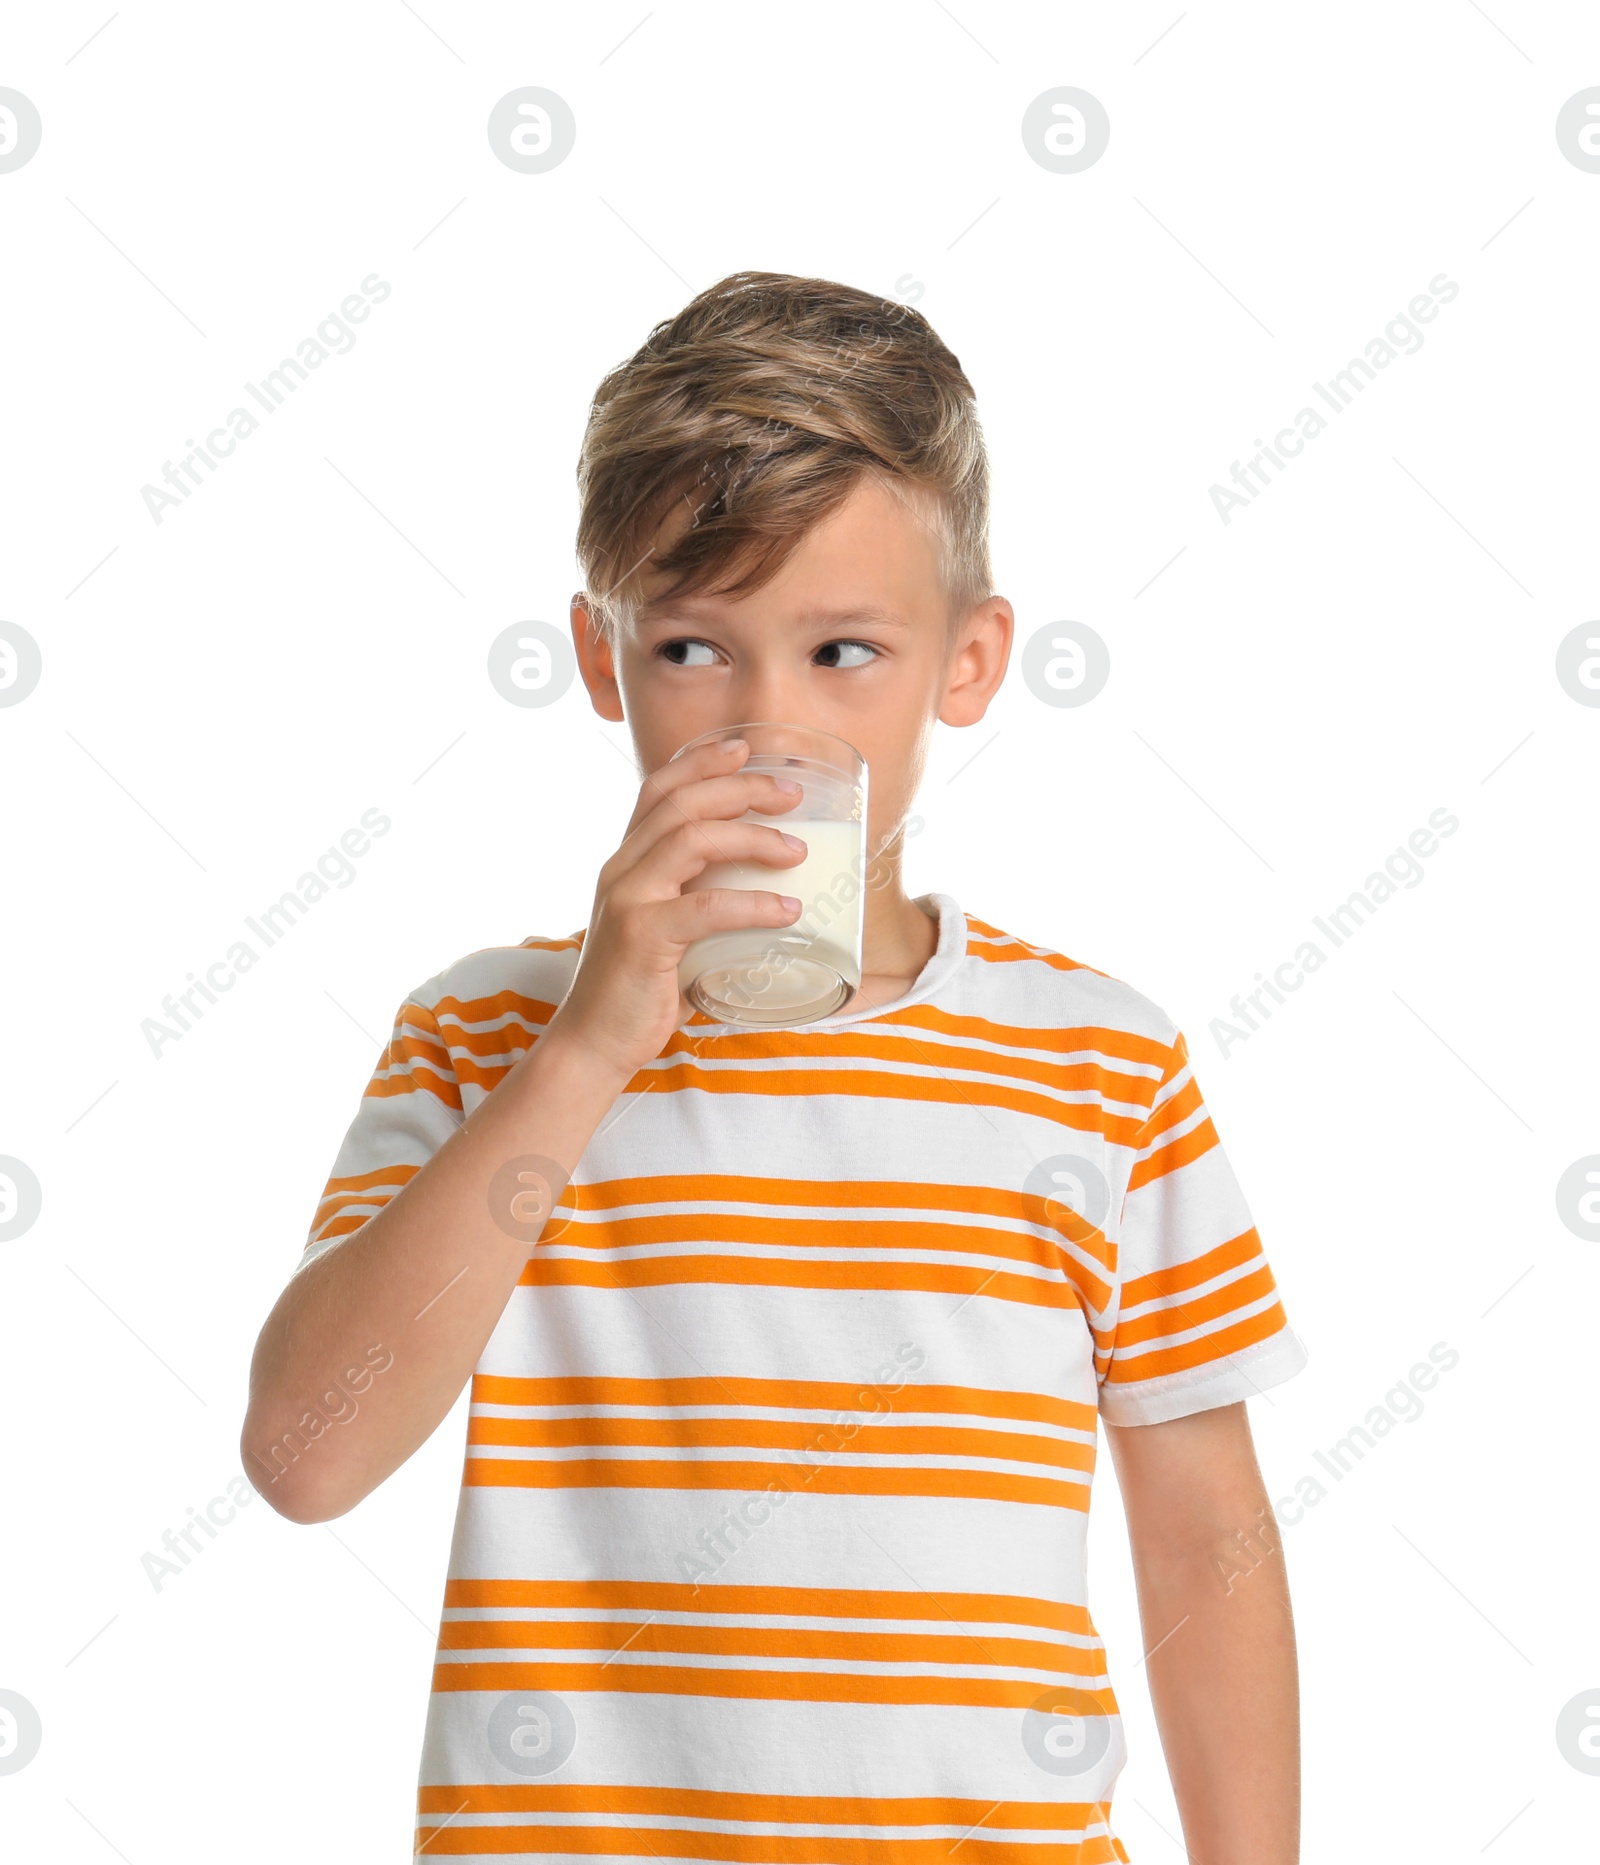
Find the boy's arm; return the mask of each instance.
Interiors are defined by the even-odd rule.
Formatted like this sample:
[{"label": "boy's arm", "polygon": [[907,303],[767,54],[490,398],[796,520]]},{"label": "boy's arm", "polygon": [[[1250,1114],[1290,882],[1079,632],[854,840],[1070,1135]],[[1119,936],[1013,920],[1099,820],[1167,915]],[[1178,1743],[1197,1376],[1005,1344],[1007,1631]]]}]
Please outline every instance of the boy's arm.
[{"label": "boy's arm", "polygon": [[[490,1184],[499,1168],[527,1155],[542,1156],[568,1180],[603,1118],[640,1069],[659,1055],[688,1011],[677,973],[688,945],[708,933],[789,925],[803,908],[779,893],[742,887],[682,890],[714,861],[749,860],[782,869],[804,859],[774,825],[741,820],[751,809],[774,813],[793,808],[801,791],[770,773],[744,770],[748,744],[734,738],[678,754],[646,776],[622,845],[600,870],[594,906],[571,985],[541,1034],[465,1121],[436,1147],[395,1196],[330,1249],[300,1265],[263,1326],[254,1354],[240,1454],[255,1487],[292,1521],[321,1522],[346,1512],[404,1462],[446,1416],[479,1360],[534,1247],[502,1231],[488,1207]],[[317,1408],[343,1377],[362,1394],[358,1405],[341,1393],[332,1426]],[[444,1044],[434,1026],[431,1041],[442,1064]]]},{"label": "boy's arm", "polygon": [[[254,1353],[240,1451],[250,1480],[281,1514],[300,1523],[324,1522],[351,1509],[409,1457],[447,1415],[477,1363],[533,1248],[498,1227],[487,1196],[496,1169],[513,1158],[539,1154],[568,1175],[629,1078],[552,1028],[510,1068],[500,1083],[391,1201],[329,1251],[309,1261],[291,1277],[262,1328]],[[318,1423],[315,1410],[340,1379],[365,1378],[371,1366],[380,1372],[360,1387],[360,1401],[331,1428]]]},{"label": "boy's arm", "polygon": [[1291,1604],[1273,1511],[1259,1471],[1244,1403],[1238,1402],[1154,1424],[1104,1427],[1125,1506],[1145,1640],[1152,1699],[1189,1854],[1200,1865],[1296,1865],[1299,1858],[1299,1748],[1298,1677]]}]

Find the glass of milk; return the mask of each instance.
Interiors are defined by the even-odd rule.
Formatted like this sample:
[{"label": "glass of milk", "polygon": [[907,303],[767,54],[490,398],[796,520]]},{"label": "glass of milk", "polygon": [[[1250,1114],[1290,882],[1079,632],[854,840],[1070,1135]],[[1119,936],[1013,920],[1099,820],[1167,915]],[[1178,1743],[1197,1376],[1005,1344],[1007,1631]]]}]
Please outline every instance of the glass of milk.
[{"label": "glass of milk", "polygon": [[[789,926],[736,929],[709,935],[687,946],[679,970],[680,986],[693,1006],[719,1022],[766,1028],[795,1026],[825,1017],[844,1006],[861,986],[868,773],[865,758],[844,740],[810,727],[771,721],[723,726],[680,747],[675,758],[703,744],[731,737],[745,737],[751,749],[739,769],[787,778],[802,785],[802,794],[791,808],[771,813],[750,809],[739,819],[781,828],[805,841],[807,853],[797,866],[779,867],[752,860],[713,862],[683,887],[685,893],[713,887],[774,891],[800,898],[802,911]],[[714,838],[720,818],[705,825]]]}]

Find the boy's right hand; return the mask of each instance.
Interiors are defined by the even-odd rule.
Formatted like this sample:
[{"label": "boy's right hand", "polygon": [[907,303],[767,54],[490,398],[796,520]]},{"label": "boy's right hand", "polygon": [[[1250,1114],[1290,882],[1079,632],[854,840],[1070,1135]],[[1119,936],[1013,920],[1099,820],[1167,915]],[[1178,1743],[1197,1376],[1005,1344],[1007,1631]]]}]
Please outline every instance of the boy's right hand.
[{"label": "boy's right hand", "polygon": [[788,926],[800,916],[801,904],[773,891],[714,887],[683,893],[683,887],[714,862],[753,860],[778,867],[799,865],[807,853],[775,826],[734,820],[753,808],[772,813],[793,807],[802,793],[798,784],[787,790],[772,774],[743,772],[749,746],[743,741],[732,751],[722,739],[670,760],[646,777],[622,845],[600,870],[591,916],[572,983],[542,1036],[576,1041],[627,1079],[660,1054],[674,1031],[693,1011],[678,982],[678,967],[688,945],[707,934],[743,928]]}]

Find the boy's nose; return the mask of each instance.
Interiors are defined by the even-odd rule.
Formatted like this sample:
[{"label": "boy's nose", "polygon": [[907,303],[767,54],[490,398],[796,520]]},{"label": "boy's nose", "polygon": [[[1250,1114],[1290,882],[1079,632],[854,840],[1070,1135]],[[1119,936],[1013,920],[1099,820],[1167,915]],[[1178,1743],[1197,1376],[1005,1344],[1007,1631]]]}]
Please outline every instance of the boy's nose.
[{"label": "boy's nose", "polygon": [[733,696],[735,708],[728,723],[777,723],[818,728],[818,722],[810,717],[802,700],[782,687],[774,685],[742,690]]}]

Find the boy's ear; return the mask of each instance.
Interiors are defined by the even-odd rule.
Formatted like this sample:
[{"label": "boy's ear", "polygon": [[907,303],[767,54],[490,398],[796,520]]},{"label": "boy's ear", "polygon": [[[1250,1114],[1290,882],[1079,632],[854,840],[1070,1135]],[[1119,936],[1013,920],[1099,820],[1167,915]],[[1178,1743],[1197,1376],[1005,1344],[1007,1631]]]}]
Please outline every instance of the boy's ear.
[{"label": "boy's ear", "polygon": [[960,624],[949,660],[942,701],[937,716],[941,722],[956,726],[972,725],[982,719],[1006,672],[1014,631],[1014,610],[1006,598],[994,596],[975,606]]},{"label": "boy's ear", "polygon": [[612,649],[603,631],[591,614],[584,591],[574,593],[571,601],[570,622],[578,668],[596,711],[602,718],[614,723],[625,723],[625,714],[620,697]]}]

